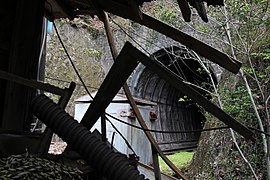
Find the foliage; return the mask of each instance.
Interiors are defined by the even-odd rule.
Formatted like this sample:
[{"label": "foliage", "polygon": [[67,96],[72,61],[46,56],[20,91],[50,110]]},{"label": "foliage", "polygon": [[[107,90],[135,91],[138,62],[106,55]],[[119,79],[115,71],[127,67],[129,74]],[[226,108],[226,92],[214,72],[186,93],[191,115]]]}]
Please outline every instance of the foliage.
[{"label": "foliage", "polygon": [[1,179],[37,179],[81,179],[82,172],[77,168],[72,167],[42,158],[31,155],[27,153],[20,155],[13,155],[9,157],[0,159],[0,173]]},{"label": "foliage", "polygon": [[[171,155],[167,155],[167,158],[174,163],[176,167],[182,168],[188,164],[191,160],[194,154],[194,152],[179,152]],[[161,172],[165,173],[166,174],[173,175],[174,172],[170,169],[168,165],[159,157],[159,163]]]},{"label": "foliage", "polygon": [[170,25],[181,29],[183,25],[183,23],[180,11],[179,10],[178,6],[174,6],[176,5],[172,3],[168,3],[168,1],[154,1],[152,2],[144,5],[144,6],[142,10],[147,13],[156,18]]},{"label": "foliage", "polygon": [[[88,88],[89,92],[97,90],[97,89],[101,83],[104,76],[104,72],[101,66],[100,58],[101,59],[103,55],[101,50],[96,48],[93,44],[93,41],[89,37],[89,33],[87,29],[81,28],[74,28],[70,26],[68,22],[66,22],[60,26],[62,27],[57,26],[59,31],[62,39],[71,57],[73,62],[82,78],[87,86],[88,84]],[[70,102],[67,109],[69,113],[73,114],[74,106],[74,100],[79,97],[86,94],[86,92],[82,86],[80,81],[71,65],[71,64],[66,55],[63,48],[60,44],[56,34],[51,35],[47,45],[47,52],[45,72],[45,82],[46,82],[61,88],[67,87],[71,81],[74,81],[77,85]],[[48,94],[52,99],[56,99],[58,97]],[[71,35],[76,33],[76,36]]]},{"label": "foliage", "polygon": [[257,53],[256,52],[251,54],[253,55],[253,56],[258,58],[258,57],[263,59],[264,60],[270,60],[270,49],[268,48],[264,50],[264,52],[259,53],[261,52]]},{"label": "foliage", "polygon": [[220,89],[220,94],[222,94],[223,99],[224,111],[231,115],[233,117],[237,120],[244,122],[245,124],[249,124],[249,125],[257,123],[256,118],[253,111],[247,91],[245,87],[241,85],[238,85],[234,91],[232,91],[228,89]]}]

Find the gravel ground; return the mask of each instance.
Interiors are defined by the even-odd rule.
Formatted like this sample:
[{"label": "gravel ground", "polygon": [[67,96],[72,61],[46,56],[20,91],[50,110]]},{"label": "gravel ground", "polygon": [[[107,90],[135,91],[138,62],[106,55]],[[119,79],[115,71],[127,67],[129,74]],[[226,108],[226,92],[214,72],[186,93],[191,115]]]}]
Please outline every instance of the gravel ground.
[{"label": "gravel ground", "polygon": [[62,141],[58,141],[56,142],[52,142],[49,149],[49,153],[52,154],[61,154],[63,152],[67,145],[67,143]]}]

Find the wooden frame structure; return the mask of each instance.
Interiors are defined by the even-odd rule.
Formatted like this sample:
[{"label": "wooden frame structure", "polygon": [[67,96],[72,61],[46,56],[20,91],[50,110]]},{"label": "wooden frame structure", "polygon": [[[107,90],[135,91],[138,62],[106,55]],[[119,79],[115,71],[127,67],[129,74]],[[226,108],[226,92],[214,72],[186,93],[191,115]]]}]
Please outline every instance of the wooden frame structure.
[{"label": "wooden frame structure", "polygon": [[[58,103],[58,105],[64,109],[66,106],[75,88],[76,84],[73,82],[71,82],[69,87],[67,88],[62,89],[52,85],[40,82],[33,80],[29,80],[0,70],[0,79],[4,79],[8,81],[14,82],[14,83],[29,87],[43,91],[52,93],[60,96]],[[0,134],[6,133],[10,134],[19,135],[28,135],[24,138],[30,137],[30,142],[32,147],[28,147],[31,151],[29,152],[34,153],[47,153],[49,149],[50,144],[53,133],[50,129],[46,127],[44,133],[40,134],[38,134],[38,138],[31,138],[37,136],[37,134],[17,130],[17,131],[12,130],[3,128],[0,130]]]}]

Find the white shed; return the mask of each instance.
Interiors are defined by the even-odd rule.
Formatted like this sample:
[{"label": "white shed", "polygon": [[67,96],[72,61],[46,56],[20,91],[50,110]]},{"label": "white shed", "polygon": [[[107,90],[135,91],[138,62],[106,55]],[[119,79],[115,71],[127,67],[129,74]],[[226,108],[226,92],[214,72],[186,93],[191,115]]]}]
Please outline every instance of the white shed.
[{"label": "white shed", "polygon": [[[149,165],[152,163],[152,154],[151,145],[147,138],[142,130],[138,129],[122,123],[110,117],[108,117],[113,124],[121,133],[127,140],[136,154],[140,158],[140,162]],[[122,94],[117,94],[110,105],[107,107],[106,112],[112,116],[128,123],[138,126],[140,126],[132,111],[132,109],[128,102],[126,96]],[[153,108],[156,104],[155,103],[135,98],[137,104],[143,118],[149,129],[155,129],[155,121],[157,121]],[[107,122],[106,125],[107,140],[120,152],[126,154],[132,154],[132,151],[128,147],[124,140],[117,131],[113,128],[109,122]],[[92,101],[88,94],[76,99],[75,110],[75,119],[80,122],[85,113],[89,106]],[[101,133],[101,123],[99,119],[96,123],[91,130],[92,131],[96,129]],[[90,95],[95,96],[95,92]],[[152,134],[154,137],[156,135]]]}]

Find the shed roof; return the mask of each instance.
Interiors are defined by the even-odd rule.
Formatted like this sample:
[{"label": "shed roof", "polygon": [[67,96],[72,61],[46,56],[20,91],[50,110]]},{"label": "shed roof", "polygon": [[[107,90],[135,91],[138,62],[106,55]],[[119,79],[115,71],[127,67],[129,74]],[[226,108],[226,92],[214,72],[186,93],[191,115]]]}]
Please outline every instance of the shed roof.
[{"label": "shed roof", "polygon": [[[113,98],[112,103],[129,103],[128,99],[127,99],[126,95],[119,93]],[[135,102],[139,105],[148,106],[146,105],[151,106],[155,106],[158,104],[156,103],[151,101],[138,98],[134,98]],[[88,95],[84,95],[80,97],[75,100],[75,102],[80,103],[90,103],[94,100]],[[94,97],[95,97],[95,96],[97,92],[94,92],[90,94],[92,95],[90,96]]]}]

